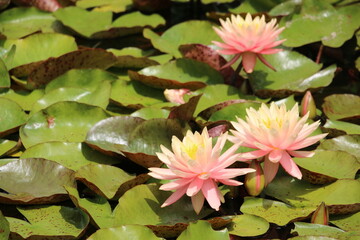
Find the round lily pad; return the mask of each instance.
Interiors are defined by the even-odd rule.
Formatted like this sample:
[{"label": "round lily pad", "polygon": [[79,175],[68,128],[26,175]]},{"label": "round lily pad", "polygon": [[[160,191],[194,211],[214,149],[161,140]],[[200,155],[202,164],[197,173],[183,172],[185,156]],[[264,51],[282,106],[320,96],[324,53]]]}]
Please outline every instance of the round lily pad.
[{"label": "round lily pad", "polygon": [[127,240],[125,239],[132,240],[159,240],[163,238],[161,238],[156,237],[156,236],[150,229],[144,226],[138,225],[124,225],[114,228],[100,229],[89,237],[88,240],[101,240],[105,239],[122,240]]},{"label": "round lily pad", "polygon": [[343,120],[356,119],[360,118],[360,96],[355,95],[351,94],[334,94],[324,98],[324,102],[322,106],[322,108],[327,117],[332,120]]},{"label": "round lily pad", "polygon": [[80,103],[74,102],[58,102],[32,115],[28,121],[20,130],[20,135],[22,142],[26,148],[42,142],[54,141],[73,142],[80,142],[84,141],[88,130],[97,122],[110,116],[101,108]]},{"label": "round lily pad", "polygon": [[21,220],[16,218],[8,217],[7,220],[9,221],[10,225],[11,236],[14,237],[28,239],[53,239],[57,238],[64,239],[78,239],[89,224],[89,217],[83,212],[81,210],[63,206],[32,206],[34,207],[18,208],[20,212],[28,221]]},{"label": "round lily pad", "polygon": [[133,117],[138,117],[146,120],[150,119],[159,118],[167,118],[169,115],[170,111],[165,109],[162,109],[154,107],[145,107],[147,108],[143,108],[136,111],[129,115]]},{"label": "round lily pad", "polygon": [[10,79],[10,77],[6,66],[3,60],[0,57],[0,89],[5,88],[9,88],[11,84]]},{"label": "round lily pad", "polygon": [[335,138],[323,140],[318,147],[318,149],[331,150],[338,150],[347,152],[357,157],[358,160],[360,160],[360,135],[344,135]]},{"label": "round lily pad", "polygon": [[0,212],[0,240],[8,240],[9,238],[10,231],[9,224],[9,223],[3,215],[1,211]]},{"label": "round lily pad", "polygon": [[138,72],[133,71],[129,71],[129,75],[132,80],[136,80],[153,87],[158,88],[164,89],[171,88],[186,88],[192,90],[196,90],[200,88],[205,87],[206,85],[223,83],[224,82],[223,78],[220,73],[206,64],[195,60],[189,59],[179,59],[166,63],[162,65],[152,66],[145,68]]},{"label": "round lily pad", "polygon": [[258,109],[261,105],[261,103],[257,102],[242,100],[242,102],[238,103],[230,104],[232,103],[231,101],[222,103],[223,104],[218,104],[206,110],[205,109],[206,113],[204,112],[200,113],[201,117],[203,114],[207,115],[209,110],[210,111],[215,111],[211,116],[208,121],[215,121],[224,120],[233,121],[237,121],[236,117],[243,118],[245,118],[246,114],[246,109],[250,108],[251,107],[255,109]]},{"label": "round lily pad", "polygon": [[178,240],[195,240],[202,239],[223,240],[228,240],[230,236],[229,237],[229,233],[225,227],[225,229],[220,231],[216,231],[212,229],[211,224],[206,221],[201,221],[201,220],[194,223],[190,223],[186,230],[183,231],[177,239]]},{"label": "round lily pad", "polygon": [[338,228],[330,226],[328,226],[320,224],[316,224],[301,222],[297,222],[293,224],[295,225],[295,227],[292,231],[292,232],[296,232],[299,236],[321,236],[334,237],[338,239],[342,238],[347,240],[349,238],[343,238],[344,237],[349,234],[344,231]]},{"label": "round lily pad", "polygon": [[17,103],[22,109],[26,111],[30,111],[31,110],[34,103],[44,95],[44,90],[42,89],[38,89],[31,91],[23,91],[25,90],[15,91],[11,89],[10,89],[3,93],[0,93],[0,97],[9,99]]},{"label": "round lily pad", "polygon": [[4,203],[29,204],[37,204],[52,203],[62,201],[68,197],[63,185],[75,186],[74,172],[54,162],[43,159],[30,158],[28,159],[22,159],[14,161],[0,167],[0,188],[7,192],[0,192],[0,202]]},{"label": "round lily pad", "polygon": [[0,122],[1,120],[0,129],[0,137],[4,136],[10,133],[17,131],[17,130],[21,125],[25,123],[27,119],[27,115],[26,114],[20,106],[15,102],[11,100],[4,98],[0,98]]},{"label": "round lily pad", "polygon": [[[264,219],[264,218],[257,216],[249,214],[245,214],[241,215],[238,215],[233,218],[232,221],[227,228],[228,229],[230,234],[239,236],[244,237],[251,237],[261,235],[267,232],[270,226],[269,222]],[[248,202],[248,199],[244,200]]]},{"label": "round lily pad", "polygon": [[356,124],[346,122],[342,121],[333,120],[327,119],[325,125],[322,127],[327,131],[329,131],[331,135],[337,136],[347,134],[360,134],[360,126]]},{"label": "round lily pad", "polygon": [[346,231],[358,231],[360,228],[360,212],[356,212],[358,213],[343,215],[339,215],[331,216],[330,218],[330,222],[340,228]]},{"label": "round lily pad", "polygon": [[0,139],[0,156],[4,155],[5,154],[13,149],[17,146],[18,142],[5,139]]}]

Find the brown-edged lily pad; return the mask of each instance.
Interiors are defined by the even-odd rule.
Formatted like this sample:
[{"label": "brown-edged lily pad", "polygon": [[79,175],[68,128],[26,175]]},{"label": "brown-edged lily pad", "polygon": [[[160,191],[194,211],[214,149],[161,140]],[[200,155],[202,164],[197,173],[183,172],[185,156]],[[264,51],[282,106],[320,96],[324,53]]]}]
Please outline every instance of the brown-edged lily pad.
[{"label": "brown-edged lily pad", "polygon": [[355,95],[351,94],[334,94],[324,98],[324,102],[322,106],[322,108],[327,117],[332,120],[344,120],[359,119],[360,117],[360,96]]},{"label": "brown-edged lily pad", "polygon": [[133,47],[128,47],[120,50],[116,49],[107,49],[107,51],[111,52],[117,57],[117,61],[114,67],[125,68],[143,68],[159,64],[158,62],[147,57],[147,55],[145,51],[141,49]]},{"label": "brown-edged lily pad", "polygon": [[74,172],[57,163],[43,159],[30,158],[28,159],[22,159],[14,161],[0,167],[0,188],[6,192],[0,192],[0,202],[4,203],[21,204],[37,204],[52,203],[62,201],[68,197],[63,185],[75,186]]},{"label": "brown-edged lily pad", "polygon": [[338,136],[348,134],[360,134],[360,126],[356,124],[346,122],[342,121],[333,120],[327,119],[325,124],[323,127],[324,130],[330,133],[328,134],[335,137]]},{"label": "brown-edged lily pad", "polygon": [[96,164],[90,164],[79,169],[75,174],[75,179],[81,181],[96,193],[108,199],[117,199],[127,190],[136,185],[144,183],[149,177],[145,174],[137,176],[129,174],[121,169],[119,168],[106,165]]},{"label": "brown-edged lily pad", "polygon": [[174,88],[186,88],[192,90],[196,90],[203,87],[207,85],[223,83],[224,82],[223,78],[220,73],[206,64],[195,60],[189,59],[179,59],[166,63],[162,65],[152,66],[145,68],[138,72],[133,71],[129,71],[129,75],[132,80],[140,81],[150,86],[163,89]]},{"label": "brown-edged lily pad", "polygon": [[10,239],[61,239],[65,240],[78,239],[83,234],[89,223],[89,218],[82,210],[63,206],[32,206],[34,207],[18,208],[20,212],[28,221],[10,217],[7,218],[10,224],[10,230],[11,232]]}]

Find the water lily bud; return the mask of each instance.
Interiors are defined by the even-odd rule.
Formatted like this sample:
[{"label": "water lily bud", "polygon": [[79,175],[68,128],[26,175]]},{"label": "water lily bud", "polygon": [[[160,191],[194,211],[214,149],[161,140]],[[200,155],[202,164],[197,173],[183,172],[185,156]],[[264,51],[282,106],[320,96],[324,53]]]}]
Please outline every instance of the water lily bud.
[{"label": "water lily bud", "polygon": [[311,223],[326,225],[328,225],[329,217],[328,207],[326,206],[324,202],[322,202],[318,207],[313,214],[311,218]]},{"label": "water lily bud", "polygon": [[307,114],[308,111],[309,113],[309,119],[313,119],[316,115],[316,107],[315,102],[310,91],[307,91],[304,96],[301,102],[301,116],[303,116]]},{"label": "water lily bud", "polygon": [[166,99],[170,102],[175,103],[184,104],[185,102],[183,98],[184,95],[190,92],[190,90],[188,89],[167,89],[164,91],[164,95]]},{"label": "water lily bud", "polygon": [[253,196],[257,196],[261,193],[265,186],[265,179],[264,174],[262,168],[260,164],[257,160],[252,160],[249,166],[249,168],[251,168],[255,170],[255,172],[248,173],[245,177],[245,182],[244,180],[245,187],[249,195]]}]

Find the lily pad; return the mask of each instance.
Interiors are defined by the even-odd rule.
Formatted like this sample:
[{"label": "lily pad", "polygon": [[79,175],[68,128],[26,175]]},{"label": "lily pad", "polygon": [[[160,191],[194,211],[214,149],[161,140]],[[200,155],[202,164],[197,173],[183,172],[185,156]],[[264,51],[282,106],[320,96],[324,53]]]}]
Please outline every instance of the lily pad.
[{"label": "lily pad", "polygon": [[106,165],[98,164],[89,164],[91,165],[84,166],[77,170],[75,176],[76,180],[78,180],[82,182],[86,185],[92,190],[98,194],[109,199],[117,199],[127,190],[136,185],[144,183],[149,178],[146,174],[137,176],[128,173],[119,168]]},{"label": "lily pad", "polygon": [[36,88],[48,83],[55,78],[61,75],[71,69],[94,68],[106,69],[112,66],[116,62],[116,58],[113,54],[106,51],[102,49],[92,48],[84,48],[79,50],[68,53],[56,58],[51,58],[41,63],[33,70],[29,76],[28,83],[29,87]]},{"label": "lily pad", "polygon": [[28,159],[22,159],[12,162],[0,167],[0,188],[7,192],[0,192],[0,202],[4,203],[29,204],[41,204],[58,202],[68,198],[67,194],[63,187],[63,185],[75,186],[74,172],[54,162],[43,159],[30,158]]},{"label": "lily pad", "polygon": [[3,88],[9,88],[11,84],[10,81],[10,77],[8,71],[4,62],[0,57],[0,89]]},{"label": "lily pad", "polygon": [[322,108],[327,117],[332,120],[343,120],[354,119],[360,118],[360,96],[355,95],[351,94],[334,94],[324,98],[324,102],[322,106]]},{"label": "lily pad", "polygon": [[172,27],[166,31],[160,36],[154,32],[146,28],[143,32],[144,37],[151,40],[153,46],[162,52],[170,54],[177,58],[181,58],[181,54],[178,49],[180,45],[195,43],[206,45],[210,45],[212,41],[220,41],[219,37],[212,28],[213,26],[210,22],[206,21],[187,21],[176,25]]},{"label": "lily pad", "polygon": [[105,155],[91,148],[84,143],[68,142],[59,142],[53,141],[51,142],[40,143],[30,147],[23,152],[20,158],[22,159],[29,158],[42,158],[56,162],[64,166],[65,167],[76,171],[82,167],[91,164],[95,164],[99,163],[104,164],[115,164],[119,162],[118,158]]},{"label": "lily pad", "polygon": [[277,178],[266,187],[265,192],[268,195],[285,202],[286,203],[296,207],[313,206],[318,206],[322,201],[328,206],[330,214],[343,214],[356,212],[360,210],[360,183],[358,180],[344,179],[340,179],[335,182],[325,186],[319,186],[313,185],[304,181],[297,180],[291,177],[286,176]]},{"label": "lily pad", "polygon": [[[360,126],[356,124],[346,122],[327,119],[325,125],[322,127],[326,130],[329,131],[331,135],[335,135],[335,136],[347,134],[360,134]],[[335,128],[335,132],[331,131]]]},{"label": "lily pad", "polygon": [[275,223],[280,226],[283,226],[290,222],[298,220],[307,218],[311,213],[315,211],[316,206],[310,206],[294,207],[282,202],[267,199],[251,197],[245,197],[244,201],[245,200],[240,209],[243,213],[255,215],[267,220],[269,222]]},{"label": "lily pad", "polygon": [[17,130],[21,125],[25,123],[27,119],[27,115],[26,114],[20,106],[15,102],[11,100],[4,98],[0,98],[0,118],[1,122],[0,129],[0,137],[4,136],[10,133],[17,131]]},{"label": "lily pad", "polygon": [[340,228],[346,231],[358,231],[360,228],[360,212],[357,212],[357,213],[346,215],[339,215],[331,216],[330,218],[330,222]]},{"label": "lily pad", "polygon": [[162,65],[153,66],[145,68],[138,72],[129,71],[129,75],[132,80],[136,80],[153,87],[164,89],[171,88],[187,88],[192,90],[196,90],[200,88],[204,87],[208,84],[216,84],[223,83],[223,78],[219,72],[212,68],[207,64],[190,59],[178,59]]},{"label": "lily pad", "polygon": [[[240,215],[234,216],[236,217],[232,219],[232,223],[226,228],[228,229],[230,234],[242,237],[251,237],[261,235],[267,232],[270,226],[269,222],[264,219],[264,218],[257,216],[249,214],[242,214],[244,215]],[[244,200],[247,201],[247,199]]]},{"label": "lily pad", "polygon": [[16,147],[18,143],[15,141],[13,141],[5,139],[0,139],[0,156],[1,156],[5,154]]},{"label": "lily pad", "polygon": [[33,104],[41,98],[44,94],[44,90],[40,89],[37,89],[33,91],[27,91],[23,90],[15,91],[9,88],[6,92],[2,93],[0,93],[0,97],[8,99],[13,101],[17,103],[22,109],[26,111],[30,111],[32,108]]},{"label": "lily pad", "polygon": [[357,157],[358,160],[360,160],[360,135],[344,135],[335,138],[323,140],[318,147],[318,149],[331,150],[338,150],[347,152]]},{"label": "lily pad", "polygon": [[220,231],[216,231],[212,229],[211,224],[206,221],[201,220],[194,223],[190,223],[186,230],[183,231],[177,239],[178,240],[195,240],[202,239],[223,240],[228,240],[230,236],[228,231],[225,227],[225,229]]},{"label": "lily pad", "polygon": [[10,231],[9,224],[9,223],[3,215],[1,211],[0,212],[0,240],[8,240],[9,238]]},{"label": "lily pad", "polygon": [[157,118],[168,118],[170,111],[165,109],[162,109],[154,107],[145,107],[147,108],[143,108],[136,111],[129,115],[133,117],[138,117],[147,120]]},{"label": "lily pad", "polygon": [[132,0],[124,0],[120,1],[116,0],[78,0],[80,1],[76,1],[76,6],[83,8],[91,8],[95,7],[94,10],[97,11],[111,11],[117,13],[122,12],[126,10],[132,6]]},{"label": "lily pad", "polygon": [[158,27],[160,25],[165,25],[165,21],[160,15],[156,14],[149,14],[145,15],[138,11],[136,11],[120,16],[119,18],[115,19],[111,26],[114,28],[127,28],[144,27],[146,26],[154,28]]},{"label": "lily pad", "polygon": [[36,144],[44,142],[52,141],[75,142],[81,142],[85,140],[86,133],[95,123],[110,116],[101,108],[80,103],[74,102],[58,102],[32,115],[24,126],[20,130],[20,137],[24,146],[27,148]]},{"label": "lily pad", "polygon": [[0,15],[0,32],[5,35],[9,39],[17,39],[29,35],[38,31],[45,32],[54,32],[54,25],[56,20],[51,13],[41,11],[34,7],[21,7],[19,8],[13,8],[3,12]]},{"label": "lily pad", "polygon": [[[236,117],[243,118],[245,118],[246,114],[246,109],[250,108],[251,107],[255,109],[258,109],[261,105],[261,103],[250,101],[246,101],[238,103],[231,104],[229,101],[229,105],[225,105],[227,104],[226,101],[222,107],[221,104],[214,106],[214,112],[209,119],[209,121],[218,121],[222,120],[233,121],[237,121]],[[215,112],[216,108],[220,108],[220,110],[216,111]]]},{"label": "lily pad", "polygon": [[306,90],[319,88],[327,86],[331,83],[336,69],[335,65],[330,66],[320,71],[322,64],[317,64],[299,53],[292,51],[284,50],[278,53],[264,56],[269,63],[277,70],[276,72],[267,67],[259,61],[256,65],[253,73],[249,74],[250,83],[254,90],[256,95],[264,98],[271,97],[286,97],[292,94],[305,92]]},{"label": "lily pad", "polygon": [[158,65],[159,63],[158,62],[147,57],[146,51],[143,50],[138,48],[132,47],[128,47],[120,50],[116,49],[107,49],[107,51],[112,52],[117,58],[117,62],[114,66],[114,67],[125,68],[143,68],[154,65]]},{"label": "lily pad", "polygon": [[111,96],[111,100],[122,106],[135,109],[139,109],[148,106],[149,106],[166,101],[164,96],[163,90],[156,89],[143,84],[140,82],[134,81],[118,80],[113,82],[112,87]]},{"label": "lily pad", "polygon": [[45,88],[45,92],[48,93],[59,88],[81,88],[92,92],[98,89],[101,84],[105,81],[113,82],[119,78],[115,75],[110,73],[104,70],[98,69],[72,69],[57,77],[47,84]]},{"label": "lily pad", "polygon": [[144,226],[138,225],[124,225],[114,228],[100,229],[98,230],[87,239],[90,240],[100,240],[104,239],[123,240],[129,239],[134,240],[159,240],[164,238],[159,238],[148,228]]},{"label": "lily pad", "polygon": [[176,237],[180,232],[186,228],[188,223],[192,221],[198,220],[210,214],[213,210],[205,208],[197,215],[193,209],[191,202],[189,198],[182,198],[175,203],[167,207],[163,208],[160,207],[166,199],[170,196],[171,192],[167,192],[159,190],[159,186],[154,184],[150,184],[146,185],[139,185],[129,190],[119,199],[119,203],[114,210],[116,225],[136,224],[145,225],[151,228],[156,228],[155,234],[158,236],[167,237]]},{"label": "lily pad", "polygon": [[[41,61],[45,60],[51,57],[57,57],[62,55],[68,52],[76,50],[77,46],[73,37],[61,34],[55,33],[40,33],[31,35],[23,39],[13,40],[0,40],[0,45],[6,49],[10,49],[15,44],[16,48],[15,54],[12,60],[5,61],[6,65],[8,69],[12,69],[16,67]],[[27,67],[32,69],[36,67],[35,65],[32,67]]]},{"label": "lily pad", "polygon": [[[296,164],[302,168],[310,171],[333,178],[335,182],[337,179],[354,179],[357,172],[360,168],[360,164],[355,157],[349,153],[341,151],[317,150],[313,157],[305,158],[293,158]],[[312,183],[321,184],[328,183],[325,178],[320,180],[315,176],[307,176],[307,174],[304,174],[304,179]],[[332,178],[331,180],[328,182],[332,182]]]},{"label": "lily pad", "polygon": [[7,219],[10,224],[11,238],[18,237],[26,239],[50,239],[54,238],[69,239],[75,239],[80,237],[85,230],[89,223],[89,217],[83,212],[81,210],[63,206],[33,206],[35,207],[17,208],[20,212],[28,221],[21,220],[16,218],[8,217]]},{"label": "lily pad", "polygon": [[79,208],[89,215],[92,221],[97,227],[102,228],[106,228],[113,227],[114,223],[114,218],[111,207],[107,199],[101,196],[97,195],[93,196],[90,198],[80,198],[79,194],[76,188],[71,186],[63,186],[68,193],[70,198],[75,206]]},{"label": "lily pad", "polygon": [[292,231],[300,236],[323,236],[334,237],[337,239],[350,239],[348,240],[357,239],[360,235],[359,231],[357,234],[356,234],[349,232],[348,233],[338,228],[319,224],[315,224],[302,222],[295,222],[295,227]]}]

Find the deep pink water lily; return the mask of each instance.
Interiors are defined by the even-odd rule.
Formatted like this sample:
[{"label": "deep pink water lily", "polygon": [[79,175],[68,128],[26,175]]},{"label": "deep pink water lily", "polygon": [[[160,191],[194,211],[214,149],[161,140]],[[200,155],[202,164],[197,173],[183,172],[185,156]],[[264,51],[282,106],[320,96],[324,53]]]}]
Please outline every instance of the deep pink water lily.
[{"label": "deep pink water lily", "polygon": [[265,54],[273,54],[282,50],[274,48],[286,40],[277,40],[278,36],[284,29],[284,27],[279,28],[274,19],[267,23],[265,21],[265,16],[252,18],[252,16],[248,13],[244,19],[239,15],[233,15],[225,20],[220,19],[221,27],[214,29],[224,42],[213,41],[214,44],[221,48],[218,52],[225,55],[235,55],[233,59],[222,68],[229,66],[241,57],[242,57],[242,64],[247,74],[252,72],[256,63],[256,59],[259,58],[265,65],[274,70],[275,70],[266,60],[262,55]]},{"label": "deep pink water lily", "polygon": [[169,191],[176,190],[163,204],[162,207],[166,207],[180,199],[184,195],[191,197],[193,207],[196,213],[200,212],[206,199],[210,206],[216,210],[219,210],[220,204],[225,201],[223,196],[218,188],[218,183],[233,186],[241,185],[242,183],[231,178],[255,171],[250,168],[226,168],[239,159],[239,154],[234,153],[242,143],[236,143],[226,151],[221,153],[228,136],[227,132],[219,136],[215,145],[212,145],[212,139],[209,135],[206,127],[201,133],[188,131],[182,142],[177,137],[173,136],[172,141],[172,151],[161,145],[162,153],[157,153],[158,158],[167,165],[168,169],[164,168],[149,168],[150,172],[149,175],[155,178],[169,180],[173,180],[161,186],[161,190]]},{"label": "deep pink water lily", "polygon": [[308,117],[308,113],[300,119],[299,115],[299,111],[297,103],[291,110],[287,111],[285,105],[277,106],[273,101],[269,108],[265,103],[257,110],[251,108],[246,110],[247,114],[246,121],[237,117],[237,122],[231,122],[235,129],[231,131],[234,136],[229,136],[229,140],[234,143],[242,142],[242,145],[256,150],[242,154],[242,157],[249,160],[259,158],[264,156],[264,169],[265,179],[267,184],[272,181],[276,174],[280,165],[291,175],[299,179],[303,178],[301,172],[291,157],[311,157],[315,153],[311,151],[298,151],[301,149],[310,146],[326,136],[328,134],[321,134],[313,136],[308,136],[316,130],[320,123],[319,121],[310,124],[306,123]]}]

